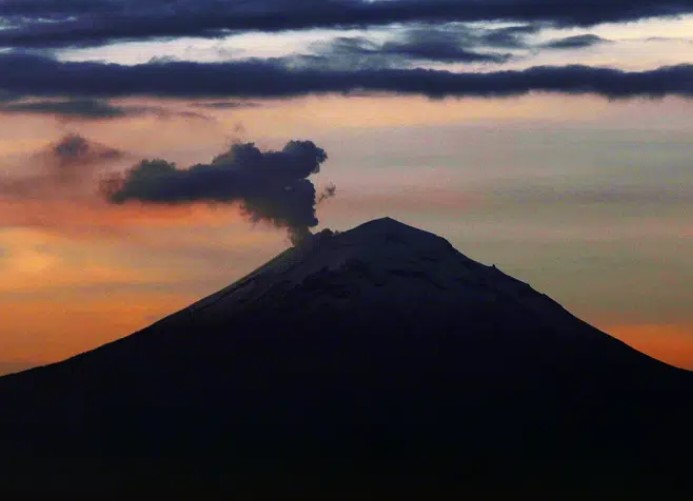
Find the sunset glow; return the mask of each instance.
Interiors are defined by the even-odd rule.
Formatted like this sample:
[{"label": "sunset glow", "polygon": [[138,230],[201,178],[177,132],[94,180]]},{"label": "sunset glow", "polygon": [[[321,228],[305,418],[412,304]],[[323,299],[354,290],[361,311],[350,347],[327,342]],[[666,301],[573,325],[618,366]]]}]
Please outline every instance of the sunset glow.
[{"label": "sunset glow", "polygon": [[[318,229],[345,230],[370,218],[388,215],[441,234],[468,256],[499,267],[560,301],[566,308],[636,348],[675,365],[693,369],[693,141],[693,110],[690,81],[675,82],[657,72],[688,71],[693,63],[693,15],[683,11],[674,16],[594,18],[578,11],[552,23],[514,16],[509,22],[455,19],[440,25],[387,21],[340,28],[329,23],[233,33],[147,36],[93,34],[94,39],[60,42],[80,33],[69,28],[80,17],[54,14],[56,36],[47,39],[28,17],[8,17],[0,36],[0,144],[0,373],[63,359],[128,334],[240,278],[289,245],[286,226],[254,216],[242,199],[212,201],[204,196],[186,203],[148,203],[147,199],[115,203],[104,198],[103,181],[113,175],[124,177],[145,159],[162,159],[181,169],[207,163],[236,144],[253,143],[262,151],[280,150],[291,140],[313,141],[329,158],[311,178],[319,195],[335,183],[337,196],[317,205]],[[575,76],[542,75],[548,65],[554,72],[605,69],[621,72],[594,79],[593,88],[572,87]],[[214,89],[194,71],[231,72],[234,90]],[[69,81],[81,71],[112,72],[120,87],[99,78]],[[89,152],[60,152],[61,141],[78,138]],[[286,88],[263,76],[265,71],[291,75]],[[476,88],[475,74],[488,74],[493,90]],[[453,89],[449,80],[459,73],[472,75]],[[63,72],[53,83],[39,72]],[[419,70],[434,80],[421,84]],[[452,58],[444,43],[457,44]]]}]

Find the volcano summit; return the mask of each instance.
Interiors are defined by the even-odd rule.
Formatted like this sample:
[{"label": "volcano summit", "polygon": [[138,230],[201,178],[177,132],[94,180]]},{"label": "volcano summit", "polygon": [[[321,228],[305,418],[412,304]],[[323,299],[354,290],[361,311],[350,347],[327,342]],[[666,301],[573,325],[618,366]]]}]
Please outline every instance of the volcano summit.
[{"label": "volcano summit", "polygon": [[445,239],[386,218],[337,234],[326,231],[285,252],[233,285],[131,336],[64,362],[0,379],[0,445],[7,465],[2,474],[6,488],[64,489],[131,487],[142,484],[158,488],[274,489],[283,493],[294,490],[319,492],[326,497],[377,483],[389,493],[420,487],[424,492],[542,488],[566,492],[687,488],[680,480],[692,461],[693,375],[655,360],[579,320],[548,297],[493,267],[484,266],[459,253]]}]

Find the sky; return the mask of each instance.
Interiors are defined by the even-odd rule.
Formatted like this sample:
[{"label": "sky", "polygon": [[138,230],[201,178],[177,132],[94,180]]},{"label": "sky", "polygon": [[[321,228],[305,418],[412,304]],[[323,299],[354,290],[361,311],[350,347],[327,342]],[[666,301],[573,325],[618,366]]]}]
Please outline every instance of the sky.
[{"label": "sky", "polygon": [[389,216],[444,236],[466,256],[497,267],[551,296],[577,316],[642,351],[676,366],[693,369],[693,84],[693,0],[550,1],[546,0],[195,0],[0,0],[0,374],[64,359],[132,333],[247,274],[284,249],[325,227],[343,231],[373,218]]}]

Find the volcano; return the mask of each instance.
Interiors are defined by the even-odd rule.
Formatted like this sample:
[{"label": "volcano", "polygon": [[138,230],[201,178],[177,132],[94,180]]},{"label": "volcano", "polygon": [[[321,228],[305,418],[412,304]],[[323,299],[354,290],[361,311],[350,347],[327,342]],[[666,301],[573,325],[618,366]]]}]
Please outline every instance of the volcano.
[{"label": "volcano", "polygon": [[60,363],[0,379],[0,448],[3,452],[0,488],[62,490],[131,488],[139,484],[157,488],[215,488],[233,491],[273,489],[280,493],[303,489],[329,496],[378,484],[387,492],[436,491],[549,489],[575,493],[590,489],[621,493],[628,489],[684,489],[693,438],[693,374],[656,361],[578,319],[547,296],[498,270],[469,259],[440,237],[387,218],[375,220],[343,233],[322,232],[285,252],[234,284],[131,336]]}]

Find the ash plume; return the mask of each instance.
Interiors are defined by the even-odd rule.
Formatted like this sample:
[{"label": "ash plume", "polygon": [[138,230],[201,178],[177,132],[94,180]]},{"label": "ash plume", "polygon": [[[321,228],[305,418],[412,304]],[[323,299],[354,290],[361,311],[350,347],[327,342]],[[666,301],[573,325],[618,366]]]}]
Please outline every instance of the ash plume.
[{"label": "ash plume", "polygon": [[[321,166],[327,159],[326,152],[310,141],[289,141],[281,151],[262,151],[253,143],[234,144],[228,151],[216,157],[208,164],[198,164],[183,170],[174,163],[159,159],[143,161],[126,172],[104,180],[101,189],[109,201],[116,204],[137,201],[148,204],[172,205],[176,204],[209,203],[237,204],[252,222],[264,221],[288,230],[292,243],[297,244],[310,235],[310,228],[317,226],[316,205],[325,198],[325,194],[319,195],[308,177],[319,172]],[[334,195],[334,188],[328,187],[327,198]]]}]

